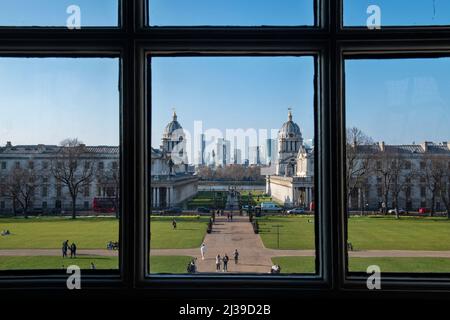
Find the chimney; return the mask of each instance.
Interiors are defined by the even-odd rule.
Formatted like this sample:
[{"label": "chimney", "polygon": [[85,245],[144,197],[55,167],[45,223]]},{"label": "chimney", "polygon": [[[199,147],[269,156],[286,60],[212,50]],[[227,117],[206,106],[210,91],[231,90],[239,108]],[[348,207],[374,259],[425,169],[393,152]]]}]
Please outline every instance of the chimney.
[{"label": "chimney", "polygon": [[11,148],[12,146],[12,145],[11,141],[7,141],[6,146],[7,148]]},{"label": "chimney", "polygon": [[382,152],[386,151],[385,150],[385,142],[384,141],[380,141],[379,143],[379,147]]}]

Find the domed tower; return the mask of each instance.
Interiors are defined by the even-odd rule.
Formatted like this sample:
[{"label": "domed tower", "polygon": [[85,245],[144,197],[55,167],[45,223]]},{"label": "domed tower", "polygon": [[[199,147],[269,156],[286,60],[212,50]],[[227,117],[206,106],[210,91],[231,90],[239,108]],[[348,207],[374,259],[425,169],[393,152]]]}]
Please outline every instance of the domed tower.
[{"label": "domed tower", "polygon": [[[186,163],[185,140],[185,136],[183,128],[177,120],[177,115],[174,110],[172,121],[167,124],[164,130],[162,141],[162,150],[167,153],[171,153],[174,162],[179,163],[181,162]],[[172,151],[176,148],[177,153],[175,158],[174,156],[175,155]]]},{"label": "domed tower", "polygon": [[278,134],[278,147],[279,159],[277,169],[277,174],[280,175],[291,176],[295,175],[296,171],[296,162],[298,153],[300,149],[303,145],[303,140],[301,132],[299,127],[292,119],[292,113],[289,109],[288,116],[288,121],[284,123]]}]

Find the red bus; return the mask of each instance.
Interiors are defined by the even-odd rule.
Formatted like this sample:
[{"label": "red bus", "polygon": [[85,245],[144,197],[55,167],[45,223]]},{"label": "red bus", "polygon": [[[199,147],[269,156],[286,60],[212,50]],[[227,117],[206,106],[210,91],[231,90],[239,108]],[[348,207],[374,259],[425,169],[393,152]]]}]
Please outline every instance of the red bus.
[{"label": "red bus", "polygon": [[95,197],[93,200],[93,208],[94,212],[109,213],[114,213],[115,211],[115,198],[113,197]]}]

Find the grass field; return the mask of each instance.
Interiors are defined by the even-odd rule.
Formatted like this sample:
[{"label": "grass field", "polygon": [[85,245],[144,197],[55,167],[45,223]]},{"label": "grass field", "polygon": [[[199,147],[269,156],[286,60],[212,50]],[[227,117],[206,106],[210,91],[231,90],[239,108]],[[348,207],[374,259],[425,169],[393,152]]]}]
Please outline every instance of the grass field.
[{"label": "grass field", "polygon": [[177,274],[186,273],[187,264],[191,261],[192,257],[186,256],[150,256],[150,273],[162,273]]},{"label": "grass field", "polygon": [[196,216],[192,217],[175,217],[177,224],[176,230],[173,229],[172,222],[173,217],[152,217],[150,222],[151,230],[151,237],[150,246],[154,249],[167,249],[171,248],[176,249],[183,249],[200,247],[206,233],[207,225],[210,218],[202,216]]},{"label": "grass field", "polygon": [[75,220],[68,218],[32,218],[26,219],[22,218],[12,219],[0,219],[0,230],[8,229],[12,234],[9,236],[4,236],[0,237],[0,249],[52,249],[61,248],[63,240],[69,240],[70,243],[76,242],[78,249],[104,249],[109,241],[118,241],[118,220],[114,218],[78,218]]},{"label": "grass field", "polygon": [[[353,217],[349,219],[348,228],[348,239],[352,244],[355,251],[362,250],[426,250],[443,251],[450,250],[450,221],[446,218],[414,217],[404,217],[398,220],[392,217]],[[313,217],[303,216],[266,216],[259,219],[262,240],[267,248],[277,249],[277,230],[274,225],[281,225],[280,230],[280,249],[314,249],[314,223],[308,223],[308,221],[313,221]]]},{"label": "grass field", "polygon": [[348,241],[352,243],[354,250],[390,250],[394,249],[399,250],[450,250],[450,220],[446,218],[414,217],[403,217],[398,220],[392,217],[350,217],[348,225]]},{"label": "grass field", "polygon": [[32,256],[28,257],[16,256],[0,256],[0,270],[21,270],[32,269],[36,270],[61,269],[65,269],[71,265],[76,265],[83,269],[91,269],[91,263],[92,261],[97,269],[118,269],[118,257],[98,257],[100,256],[93,257],[85,256],[72,259],[68,258],[64,259],[58,256]]},{"label": "grass field", "polygon": [[[85,256],[72,259],[68,258],[64,259],[58,256],[35,256],[31,257],[11,256],[0,256],[0,270],[38,270],[65,269],[71,265],[76,265],[83,269],[91,269],[91,262],[95,264],[96,269],[110,269],[108,270],[118,269],[118,257],[113,257]],[[152,256],[150,259],[150,267],[151,273],[186,273],[186,267],[191,258],[192,257],[180,256]]]},{"label": "grass field", "polygon": [[[354,272],[366,272],[368,266],[372,265],[376,265],[380,266],[381,272],[424,273],[424,272],[435,273],[450,273],[450,259],[442,258],[351,258],[349,261],[349,271]],[[282,273],[314,273],[314,257],[278,257],[276,258],[272,258],[273,263],[280,264]]]},{"label": "grass field", "polygon": [[274,264],[280,265],[281,269],[281,273],[291,274],[300,273],[315,273],[315,257],[277,257],[271,259]]},{"label": "grass field", "polygon": [[[260,230],[260,235],[266,248],[277,249],[315,249],[314,238],[314,218],[310,216],[265,216],[258,219]],[[280,225],[279,247],[278,244],[278,240],[277,227],[273,227],[276,225]]]}]

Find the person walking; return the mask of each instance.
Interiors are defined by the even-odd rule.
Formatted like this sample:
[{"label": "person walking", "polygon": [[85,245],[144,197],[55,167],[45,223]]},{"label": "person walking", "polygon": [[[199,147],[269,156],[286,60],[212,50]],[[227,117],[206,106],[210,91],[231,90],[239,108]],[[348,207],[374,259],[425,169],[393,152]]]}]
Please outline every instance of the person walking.
[{"label": "person walking", "polygon": [[239,254],[238,250],[236,249],[235,248],[234,257],[235,264],[238,264]]},{"label": "person walking", "polygon": [[206,259],[205,258],[206,250],[206,244],[204,243],[203,242],[200,248],[202,260]]},{"label": "person walking", "polygon": [[63,242],[62,247],[62,256],[63,258],[67,257],[67,253],[69,245],[68,244],[69,241],[67,240]]},{"label": "person walking", "polygon": [[225,254],[222,260],[223,260],[223,272],[227,272],[228,271],[227,269],[229,258],[227,254],[225,252]]},{"label": "person walking", "polygon": [[177,223],[175,219],[175,217],[172,221],[172,224],[174,231],[177,227]]},{"label": "person walking", "polygon": [[217,272],[220,271],[221,267],[221,258],[219,253],[216,257],[216,270]]},{"label": "person walking", "polygon": [[76,252],[77,248],[75,243],[73,242],[70,247],[70,252],[71,250],[70,257],[71,258],[76,258]]}]

